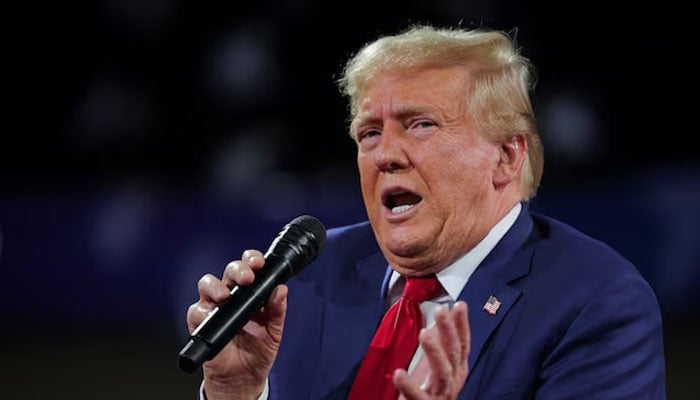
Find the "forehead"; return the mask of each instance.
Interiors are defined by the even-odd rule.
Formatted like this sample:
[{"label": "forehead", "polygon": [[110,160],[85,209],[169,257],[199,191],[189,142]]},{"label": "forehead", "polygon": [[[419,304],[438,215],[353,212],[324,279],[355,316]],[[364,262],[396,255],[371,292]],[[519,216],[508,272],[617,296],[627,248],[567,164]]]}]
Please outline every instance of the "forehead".
[{"label": "forehead", "polygon": [[461,107],[469,90],[470,82],[470,75],[468,70],[463,67],[433,68],[424,67],[400,70],[385,71],[376,75],[365,84],[357,99],[358,105],[358,112],[353,121],[357,121],[368,118],[378,118],[388,113],[415,112],[426,111],[437,108],[445,110],[456,107]]}]

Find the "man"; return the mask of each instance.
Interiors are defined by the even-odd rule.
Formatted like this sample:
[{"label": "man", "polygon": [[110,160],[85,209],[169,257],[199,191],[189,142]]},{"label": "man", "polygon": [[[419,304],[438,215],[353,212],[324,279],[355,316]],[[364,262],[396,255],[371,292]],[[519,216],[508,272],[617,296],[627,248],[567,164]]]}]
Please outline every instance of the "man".
[{"label": "man", "polygon": [[[483,30],[442,30],[424,26],[380,39],[364,47],[348,62],[339,86],[349,98],[352,121],[350,131],[358,146],[357,164],[369,222],[330,230],[325,248],[317,260],[288,283],[275,289],[263,311],[212,360],[204,364],[203,394],[208,400],[268,397],[274,399],[376,399],[380,392],[411,399],[665,399],[663,345],[659,307],[652,291],[635,268],[612,249],[558,221],[528,211],[528,201],[535,195],[543,171],[543,151],[529,97],[532,82],[531,66],[504,32]],[[382,364],[394,351],[383,351],[385,333],[404,321],[392,313],[403,290],[421,278],[425,281],[437,277],[437,291],[419,302],[422,327],[417,348],[401,364]],[[191,332],[236,284],[248,285],[265,262],[260,252],[252,249],[226,267],[222,280],[208,274],[199,281],[200,300],[189,308],[188,323]]]}]

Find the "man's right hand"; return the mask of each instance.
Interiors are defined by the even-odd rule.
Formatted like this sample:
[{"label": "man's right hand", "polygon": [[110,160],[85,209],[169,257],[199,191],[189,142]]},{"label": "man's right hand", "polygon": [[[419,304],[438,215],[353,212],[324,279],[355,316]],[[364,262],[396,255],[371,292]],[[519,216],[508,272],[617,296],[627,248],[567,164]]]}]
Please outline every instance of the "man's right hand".
[{"label": "man's right hand", "polygon": [[[202,365],[204,377],[204,389],[208,400],[254,399],[262,393],[273,362],[276,357],[282,336],[286,312],[287,286],[279,285],[273,291],[267,303],[219,353],[216,357]],[[191,334],[196,328],[219,303],[228,298],[233,287],[237,285],[250,285],[254,279],[254,271],[263,267],[265,261],[262,253],[257,250],[245,250],[240,260],[233,261],[226,266],[221,280],[211,274],[204,275],[198,282],[199,301],[190,306],[187,313],[187,323]]]}]

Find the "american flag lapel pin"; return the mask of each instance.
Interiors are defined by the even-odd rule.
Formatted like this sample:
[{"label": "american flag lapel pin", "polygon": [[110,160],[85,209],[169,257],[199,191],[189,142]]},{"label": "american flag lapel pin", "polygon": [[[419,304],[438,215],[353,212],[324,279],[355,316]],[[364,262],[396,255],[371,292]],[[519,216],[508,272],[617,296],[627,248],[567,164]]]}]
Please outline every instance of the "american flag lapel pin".
[{"label": "american flag lapel pin", "polygon": [[490,295],[483,306],[482,309],[492,315],[496,315],[497,312],[502,303],[493,295]]}]

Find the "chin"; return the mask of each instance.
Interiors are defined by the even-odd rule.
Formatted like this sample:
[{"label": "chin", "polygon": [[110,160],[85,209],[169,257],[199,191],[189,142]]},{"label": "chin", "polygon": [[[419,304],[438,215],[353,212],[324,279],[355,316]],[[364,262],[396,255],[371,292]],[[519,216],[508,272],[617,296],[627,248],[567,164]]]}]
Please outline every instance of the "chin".
[{"label": "chin", "polygon": [[388,237],[383,246],[390,253],[396,257],[405,258],[410,258],[418,255],[426,248],[425,244],[421,244],[421,238],[417,238],[403,233],[397,234],[397,232],[392,232]]},{"label": "chin", "polygon": [[431,271],[432,267],[429,259],[426,259],[425,255],[420,256],[420,255],[414,253],[402,255],[395,252],[385,253],[385,257],[393,269],[402,275],[407,276],[422,276]]}]

